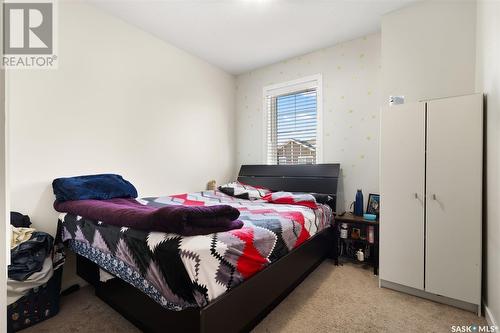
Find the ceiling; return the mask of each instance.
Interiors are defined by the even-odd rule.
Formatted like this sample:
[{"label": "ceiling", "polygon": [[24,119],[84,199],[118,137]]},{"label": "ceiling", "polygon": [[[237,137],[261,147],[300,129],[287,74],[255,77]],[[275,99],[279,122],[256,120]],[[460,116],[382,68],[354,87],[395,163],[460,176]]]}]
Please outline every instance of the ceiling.
[{"label": "ceiling", "polygon": [[238,74],[344,41],[379,31],[382,15],[407,5],[416,0],[342,0],[162,0],[134,0],[89,0],[94,5],[178,47],[211,63],[232,74]]}]

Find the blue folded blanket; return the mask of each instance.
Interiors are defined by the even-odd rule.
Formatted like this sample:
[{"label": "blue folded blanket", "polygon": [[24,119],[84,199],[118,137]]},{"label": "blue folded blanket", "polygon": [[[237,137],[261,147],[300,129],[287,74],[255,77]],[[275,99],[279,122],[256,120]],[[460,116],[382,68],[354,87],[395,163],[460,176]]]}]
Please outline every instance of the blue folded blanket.
[{"label": "blue folded blanket", "polygon": [[52,184],[53,190],[57,201],[62,202],[66,201],[91,199],[102,200],[117,198],[136,198],[138,194],[136,188],[129,182],[119,175],[113,174],[99,174],[97,175],[90,175],[55,179]]}]

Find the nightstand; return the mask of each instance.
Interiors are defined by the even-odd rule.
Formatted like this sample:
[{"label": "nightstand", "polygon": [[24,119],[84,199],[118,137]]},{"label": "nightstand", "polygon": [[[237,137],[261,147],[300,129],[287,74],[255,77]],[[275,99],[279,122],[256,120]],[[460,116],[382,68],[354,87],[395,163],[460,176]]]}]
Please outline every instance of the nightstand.
[{"label": "nightstand", "polygon": [[[361,248],[366,258],[363,262],[373,266],[374,275],[378,275],[379,257],[379,220],[373,221],[367,220],[362,217],[356,216],[351,213],[346,212],[343,216],[339,215],[335,216],[335,232],[337,239],[337,256],[336,265],[343,260],[356,262],[360,262],[356,256],[356,251]],[[369,237],[370,233],[372,233],[372,237]],[[342,228],[347,230],[343,232]],[[355,232],[359,229],[359,233]]]}]

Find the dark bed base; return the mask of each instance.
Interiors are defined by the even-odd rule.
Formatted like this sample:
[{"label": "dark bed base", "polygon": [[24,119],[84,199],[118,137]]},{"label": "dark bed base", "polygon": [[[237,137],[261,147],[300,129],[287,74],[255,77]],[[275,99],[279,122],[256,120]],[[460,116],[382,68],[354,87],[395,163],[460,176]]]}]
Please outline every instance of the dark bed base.
[{"label": "dark bed base", "polygon": [[164,308],[134,287],[119,279],[114,279],[104,283],[99,281],[99,268],[96,264],[81,256],[77,255],[77,273],[83,278],[95,286],[96,295],[140,329],[146,332],[195,332],[207,333],[212,332],[244,332],[249,331],[256,325],[317,267],[325,258],[334,256],[335,240],[333,228],[329,228],[319,233],[302,245],[238,286],[201,309],[189,309],[181,311],[171,311]]},{"label": "dark bed base", "polygon": [[[99,282],[99,267],[89,260],[81,256],[77,256],[77,274],[95,286],[96,295],[142,330],[148,332],[199,332],[203,333],[220,332],[242,332],[249,331],[275,307],[319,265],[326,257],[331,256],[338,264],[336,228],[327,228],[316,235],[274,263],[201,309],[190,309],[176,312],[167,310],[134,287],[119,279],[114,279],[105,283]],[[315,165],[243,165],[240,170],[238,180],[246,184],[263,186],[275,190],[305,192],[313,192],[329,194],[335,199],[340,168],[340,164],[319,164]],[[335,203],[331,206],[335,210]]]}]

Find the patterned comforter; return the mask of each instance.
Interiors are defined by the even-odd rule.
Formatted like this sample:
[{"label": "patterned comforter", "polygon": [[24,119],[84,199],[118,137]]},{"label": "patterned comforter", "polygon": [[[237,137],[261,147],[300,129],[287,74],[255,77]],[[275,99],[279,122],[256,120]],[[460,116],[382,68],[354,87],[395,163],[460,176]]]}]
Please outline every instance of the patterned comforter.
[{"label": "patterned comforter", "polygon": [[75,252],[91,260],[113,275],[120,278],[138,288],[166,308],[173,310],[180,310],[191,307],[203,307],[216,298],[247,279],[273,262],[282,257],[318,232],[330,225],[332,221],[332,211],[327,205],[318,205],[318,210],[296,205],[272,204],[260,200],[252,201],[234,198],[218,191],[206,191],[189,194],[185,194],[163,197],[138,199],[142,204],[155,206],[174,205],[209,205],[228,204],[240,210],[240,218],[244,223],[243,228],[226,232],[189,237],[166,233],[141,231],[128,228],[121,228],[69,214],[61,214],[59,218],[59,229],[66,245]]}]

